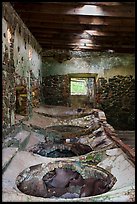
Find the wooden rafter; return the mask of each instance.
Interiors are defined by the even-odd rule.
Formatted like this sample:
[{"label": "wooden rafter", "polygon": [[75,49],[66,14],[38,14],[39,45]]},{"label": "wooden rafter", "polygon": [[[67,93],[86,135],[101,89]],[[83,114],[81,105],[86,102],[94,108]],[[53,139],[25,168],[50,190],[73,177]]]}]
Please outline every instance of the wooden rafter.
[{"label": "wooden rafter", "polygon": [[13,7],[39,43],[43,49],[65,49],[84,50],[82,51],[88,50],[103,51],[108,49],[112,49],[119,52],[134,52],[135,42],[135,1],[129,2],[32,2],[34,3],[26,2],[12,2]]}]

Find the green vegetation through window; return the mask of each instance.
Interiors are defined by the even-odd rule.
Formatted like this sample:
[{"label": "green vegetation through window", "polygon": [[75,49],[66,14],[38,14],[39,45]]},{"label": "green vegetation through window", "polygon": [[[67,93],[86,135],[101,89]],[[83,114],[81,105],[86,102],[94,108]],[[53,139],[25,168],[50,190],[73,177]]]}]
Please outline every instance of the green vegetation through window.
[{"label": "green vegetation through window", "polygon": [[87,85],[88,79],[86,78],[71,78],[71,95],[87,95]]}]

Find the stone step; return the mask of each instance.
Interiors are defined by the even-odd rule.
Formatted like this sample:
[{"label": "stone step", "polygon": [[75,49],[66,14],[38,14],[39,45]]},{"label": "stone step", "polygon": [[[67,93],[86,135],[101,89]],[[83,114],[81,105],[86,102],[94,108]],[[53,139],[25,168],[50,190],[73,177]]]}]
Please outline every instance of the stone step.
[{"label": "stone step", "polygon": [[131,137],[121,136],[118,135],[119,138],[127,140],[133,140],[131,141],[135,140],[135,137]]},{"label": "stone step", "polygon": [[116,132],[119,137],[128,138],[135,138],[135,132],[129,133],[128,134],[125,130],[125,132]]},{"label": "stone step", "polygon": [[28,144],[26,146],[25,150],[27,150],[31,147],[41,142],[45,142],[45,136],[42,134],[37,133],[35,132],[31,132],[30,138]]},{"label": "stone step", "polygon": [[120,140],[122,141],[126,144],[133,145],[135,146],[135,141],[131,141],[122,139]]},{"label": "stone step", "polygon": [[120,134],[122,135],[118,134],[119,137],[130,138],[136,138],[134,137],[136,136],[132,135]]},{"label": "stone step", "polygon": [[130,146],[131,148],[135,148],[135,131],[128,131],[116,130],[117,136],[119,138],[126,144]]},{"label": "stone step", "polygon": [[8,136],[5,140],[4,138],[3,144],[3,148],[10,147],[17,147],[20,149],[18,150],[23,150],[29,141],[30,136],[31,132],[30,131],[22,130],[19,132],[17,132],[14,136],[12,135]]},{"label": "stone step", "polygon": [[134,134],[136,132],[134,131],[116,131],[119,133],[123,133],[130,134]]},{"label": "stone step", "polygon": [[135,143],[135,140],[129,140],[122,138],[119,139],[126,141],[125,142]]},{"label": "stone step", "polygon": [[119,134],[117,135],[120,137],[133,138],[135,138],[135,136],[133,135]]},{"label": "stone step", "polygon": [[19,150],[23,150],[27,145],[29,141],[31,133],[31,132],[24,130],[20,131],[22,132],[17,133],[17,136],[16,134],[15,138],[19,143]]},{"label": "stone step", "polygon": [[135,136],[135,133],[129,133],[123,132],[125,133],[117,133],[120,135],[124,135]]},{"label": "stone step", "polygon": [[3,148],[2,153],[2,171],[4,172],[6,170],[12,159],[16,154],[18,150],[18,148],[14,147],[6,147],[8,148]]},{"label": "stone step", "polygon": [[135,138],[135,136],[133,135],[119,134],[118,135],[119,137],[130,138]]},{"label": "stone step", "polygon": [[135,131],[116,131],[116,133],[122,135],[120,134],[131,135],[135,135]]},{"label": "stone step", "polygon": [[131,141],[135,141],[135,140],[134,136],[133,138],[129,137],[125,137],[123,136],[121,137],[119,136],[117,137],[126,141],[129,141],[127,140]]},{"label": "stone step", "polygon": [[11,136],[4,140],[4,148],[2,150],[2,171],[4,172],[7,168],[11,161],[14,156],[16,155],[17,151],[22,150],[24,150],[28,143],[29,143],[31,132],[24,130],[23,130],[19,132],[13,137]]},{"label": "stone step", "polygon": [[135,141],[135,138],[131,138],[121,137],[117,137],[119,138],[126,141]]}]

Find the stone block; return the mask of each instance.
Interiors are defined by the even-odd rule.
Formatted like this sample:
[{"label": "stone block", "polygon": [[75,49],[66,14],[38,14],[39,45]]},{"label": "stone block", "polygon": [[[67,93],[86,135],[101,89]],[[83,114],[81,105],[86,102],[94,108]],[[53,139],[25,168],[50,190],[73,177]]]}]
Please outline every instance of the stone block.
[{"label": "stone block", "polygon": [[31,133],[27,131],[24,130],[18,133],[17,134],[15,137],[19,142],[19,149],[22,150],[25,148],[29,141],[30,137],[30,135]]}]

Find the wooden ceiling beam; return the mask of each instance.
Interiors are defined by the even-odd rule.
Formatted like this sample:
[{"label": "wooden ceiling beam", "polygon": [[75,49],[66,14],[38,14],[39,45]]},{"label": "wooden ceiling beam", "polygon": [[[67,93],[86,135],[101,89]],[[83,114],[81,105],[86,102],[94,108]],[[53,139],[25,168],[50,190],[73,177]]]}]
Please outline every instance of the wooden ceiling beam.
[{"label": "wooden ceiling beam", "polygon": [[130,25],[131,26],[135,26],[135,19],[130,17],[126,18],[126,17],[117,18],[119,17],[108,17],[102,16],[104,17],[94,16],[95,17],[89,16],[83,16],[79,15],[75,16],[69,15],[59,15],[61,14],[56,15],[44,14],[35,13],[35,16],[34,14],[26,13],[19,13],[20,17],[22,18],[25,23],[33,26],[35,24],[39,22],[39,26],[42,26],[43,23],[57,23],[59,22],[63,24],[79,24],[96,25],[103,25],[122,26],[126,26]]},{"label": "wooden ceiling beam", "polygon": [[110,32],[108,31],[104,31],[102,32],[103,31],[90,30],[86,30],[85,32],[92,36],[113,36],[118,37],[116,36],[126,37],[124,36],[134,37],[135,35],[135,33],[133,32],[119,32],[119,33],[115,31],[111,32],[113,31]]},{"label": "wooden ceiling beam", "polygon": [[[81,2],[53,2],[52,1],[52,5],[56,4],[61,5],[65,5],[63,6],[68,5],[66,6],[70,5],[73,6],[71,5],[76,6],[90,5],[103,6],[119,6],[123,5],[127,4],[125,5],[131,5],[129,6],[134,5],[135,5],[135,1],[125,2],[92,2],[94,1],[90,2],[83,2],[79,1]],[[11,2],[12,5],[17,5],[17,2]],[[42,5],[45,3],[41,2],[37,2]],[[46,4],[50,4],[51,2],[46,2]]]},{"label": "wooden ceiling beam", "polygon": [[53,42],[52,40],[48,41],[44,40],[46,41],[41,41],[41,42],[39,41],[40,44],[42,44],[42,47],[46,45],[50,45],[52,46],[56,45],[60,46],[61,45],[74,46],[78,46],[93,47],[91,46],[95,47],[93,46],[98,47],[107,47],[111,48],[109,47],[113,48],[111,49],[119,47],[124,48],[134,48],[134,43],[133,45],[129,44],[130,45],[124,44],[113,43],[100,43],[102,44],[98,43],[99,44],[90,41],[89,43],[89,41],[85,41],[84,43],[84,41],[78,42],[74,41],[76,42],[66,41],[68,42],[61,40],[63,41],[54,40]]},{"label": "wooden ceiling beam", "polygon": [[11,3],[32,34],[41,45],[43,49],[72,49],[86,51],[86,50],[99,51],[103,51],[108,49],[117,51],[121,52],[134,53],[135,35],[135,3],[131,2],[125,3],[127,2],[62,2],[35,2],[31,3],[23,2],[11,2]]},{"label": "wooden ceiling beam", "polygon": [[51,39],[55,38],[55,40],[79,40],[83,39],[88,40],[97,40],[102,41],[106,42],[104,41],[109,41],[110,39],[111,43],[113,41],[118,41],[116,40],[123,41],[128,41],[133,42],[135,41],[135,37],[128,36],[128,35],[124,37],[125,36],[117,36],[117,39],[116,36],[108,36],[110,35],[104,36],[91,36],[88,34],[80,34],[70,33],[72,34],[68,33],[70,34],[66,33],[65,34],[63,33],[57,33],[59,34],[46,35],[48,34],[43,35],[45,34],[40,35],[38,34],[36,35],[37,39],[37,40],[44,39],[42,40],[46,39],[49,40],[47,39]]},{"label": "wooden ceiling beam", "polygon": [[60,49],[58,48],[65,47],[73,48],[75,47],[87,49],[91,48],[95,48],[97,47],[99,49],[103,49],[101,48],[106,49],[114,50],[117,49],[124,49],[122,50],[126,49],[131,50],[129,49],[134,50],[135,50],[135,47],[134,46],[122,45],[117,46],[109,44],[105,45],[101,45],[97,44],[99,45],[91,44],[87,44],[86,46],[81,44],[72,43],[68,44],[53,44],[49,43],[47,44],[43,44],[42,48],[43,46],[43,48],[47,47],[54,48],[54,47]]},{"label": "wooden ceiling beam", "polygon": [[124,4],[128,5],[132,5],[130,4],[135,5],[135,2],[133,1],[129,1],[131,2],[80,2],[78,3],[82,5],[83,4],[90,5],[103,6],[117,6],[126,5]]},{"label": "wooden ceiling beam", "polygon": [[130,45],[134,46],[135,42],[135,40],[133,39],[128,38],[124,39],[120,38],[110,39],[112,38],[106,39],[104,37],[104,39],[100,37],[101,38],[88,39],[82,38],[84,39],[73,38],[75,39],[70,38],[72,39],[59,39],[55,38],[54,41],[54,43],[52,38],[44,38],[38,37],[37,39],[39,43],[43,45],[44,44],[52,43],[53,42],[53,44],[57,42],[57,43],[64,44],[68,44],[72,42],[75,42],[76,44],[83,43],[83,44],[86,43],[91,43],[104,45],[105,44],[109,44],[114,45],[112,44],[122,45],[120,46],[125,45]]},{"label": "wooden ceiling beam", "polygon": [[[95,2],[91,1],[93,2],[72,2],[71,5],[73,4],[76,5],[89,5],[104,6],[117,6],[126,5],[124,4],[128,5],[132,5],[130,4],[135,5],[135,1],[125,2]],[[70,2],[65,2],[66,5],[66,3],[70,4]]]},{"label": "wooden ceiling beam", "polygon": [[119,36],[120,37],[124,37],[135,38],[135,34],[132,32],[119,32],[121,33],[113,32],[104,32],[92,30],[90,30],[82,32],[74,32],[70,30],[65,31],[61,32],[56,30],[46,30],[46,32],[39,32],[39,30],[35,31],[35,36],[38,37],[46,37],[50,36],[53,37],[68,36],[72,36],[74,37],[79,36],[77,37],[82,36],[80,37],[84,36],[84,38],[97,37],[115,37]]},{"label": "wooden ceiling beam", "polygon": [[96,17],[88,16],[79,16],[61,15],[60,14],[56,15],[52,15],[48,14],[46,15],[36,14],[35,16],[31,17],[31,15],[26,15],[20,14],[20,15],[27,24],[27,21],[30,25],[36,22],[51,23],[57,23],[59,22],[65,24],[78,24],[103,25],[109,25],[116,26],[120,25],[123,26],[127,25],[134,26],[135,24],[135,20],[134,18],[126,17],[128,18],[124,17],[119,18],[113,17],[102,17],[94,16]]},{"label": "wooden ceiling beam", "polygon": [[21,2],[17,3],[19,2],[13,4],[14,9],[19,12],[23,12],[27,13],[27,12],[31,13],[40,12],[38,13],[55,14],[60,14],[79,15],[98,16],[107,16],[126,17],[135,17],[135,6],[129,5],[124,5],[123,7],[123,4],[115,6],[116,7],[112,6],[105,6],[87,5],[78,5],[74,6],[73,4],[67,5],[62,4],[58,4],[58,3],[53,6],[52,2],[50,3],[35,3],[37,2],[31,3]]},{"label": "wooden ceiling beam", "polygon": [[[95,25],[82,25],[66,24],[68,25],[64,24],[56,23],[57,24],[53,23],[44,23],[43,26],[44,29],[39,29],[39,32],[46,32],[47,30],[54,29],[60,30],[60,32],[63,32],[65,30],[82,31],[81,32],[85,30],[93,30],[105,32],[135,32],[135,28],[131,26],[121,27],[123,26],[113,26],[97,25],[99,26]],[[32,26],[28,26],[30,30],[30,31],[35,33],[36,30],[38,30],[38,26],[36,25]]]}]

